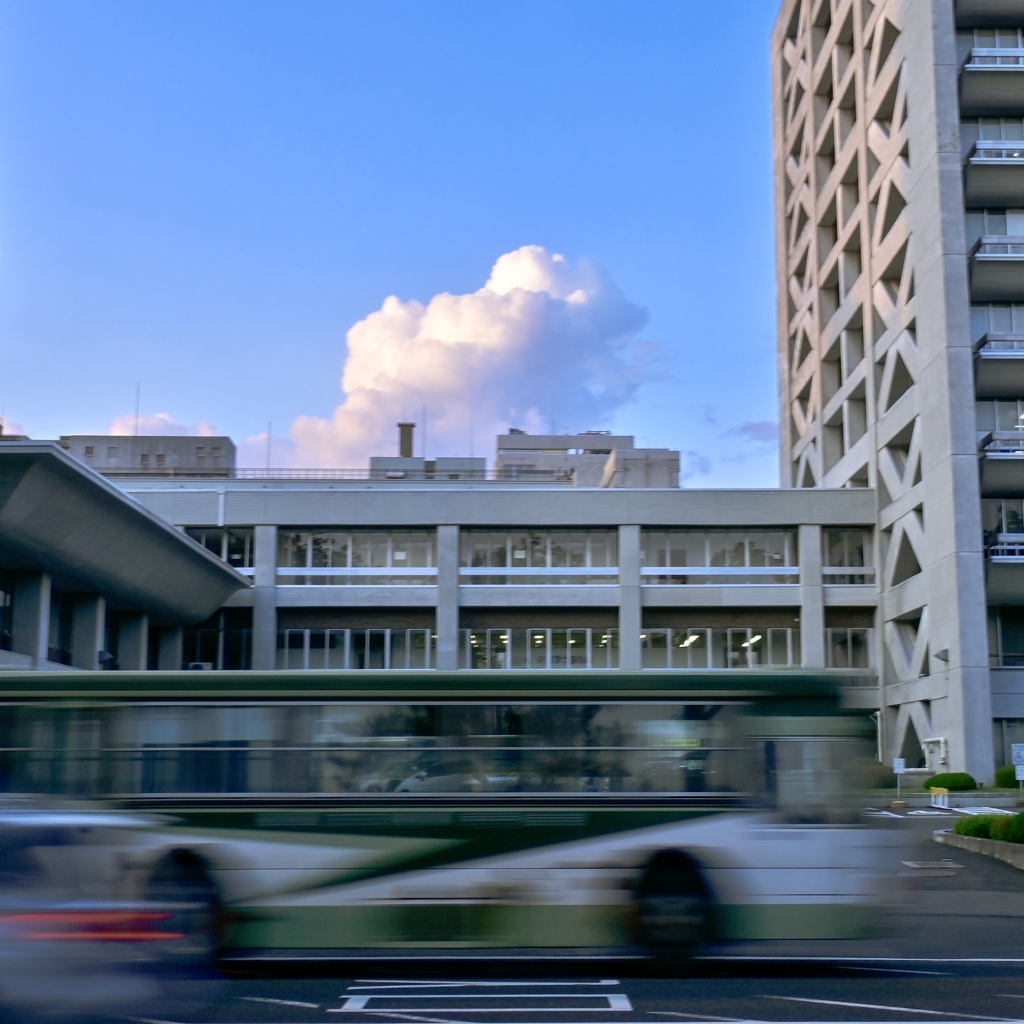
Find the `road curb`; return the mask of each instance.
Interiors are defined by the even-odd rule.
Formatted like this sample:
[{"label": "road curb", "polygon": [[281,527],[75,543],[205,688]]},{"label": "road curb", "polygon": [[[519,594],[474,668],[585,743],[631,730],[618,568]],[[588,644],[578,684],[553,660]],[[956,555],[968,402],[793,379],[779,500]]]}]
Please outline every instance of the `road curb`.
[{"label": "road curb", "polygon": [[1024,871],[1024,845],[995,840],[958,835],[951,831],[942,830],[934,833],[934,841],[956,848],[994,858]]}]

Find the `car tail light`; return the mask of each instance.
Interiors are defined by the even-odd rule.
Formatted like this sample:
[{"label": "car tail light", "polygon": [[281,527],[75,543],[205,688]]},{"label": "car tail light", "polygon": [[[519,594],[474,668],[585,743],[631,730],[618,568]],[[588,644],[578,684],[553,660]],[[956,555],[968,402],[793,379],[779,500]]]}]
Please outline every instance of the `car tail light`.
[{"label": "car tail light", "polygon": [[26,912],[0,915],[0,925],[12,929],[18,937],[28,940],[73,941],[113,941],[127,942],[179,940],[185,937],[182,932],[167,930],[166,924],[172,917],[171,913],[155,911],[128,911],[61,910]]}]

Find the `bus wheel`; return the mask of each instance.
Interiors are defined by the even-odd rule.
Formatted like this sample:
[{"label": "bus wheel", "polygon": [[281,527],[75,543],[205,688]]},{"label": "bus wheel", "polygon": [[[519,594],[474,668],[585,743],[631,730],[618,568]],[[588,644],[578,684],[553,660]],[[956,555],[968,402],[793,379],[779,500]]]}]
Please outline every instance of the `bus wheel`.
[{"label": "bus wheel", "polygon": [[172,912],[165,928],[179,936],[164,945],[164,954],[170,960],[184,966],[199,967],[212,966],[223,941],[223,913],[220,897],[203,860],[190,850],[178,849],[167,853],[155,866],[145,891],[145,900],[164,905]]},{"label": "bus wheel", "polygon": [[639,942],[663,965],[677,966],[690,959],[711,939],[713,932],[713,900],[696,861],[687,854],[677,851],[661,851],[653,856],[644,869],[635,890],[635,901]]}]

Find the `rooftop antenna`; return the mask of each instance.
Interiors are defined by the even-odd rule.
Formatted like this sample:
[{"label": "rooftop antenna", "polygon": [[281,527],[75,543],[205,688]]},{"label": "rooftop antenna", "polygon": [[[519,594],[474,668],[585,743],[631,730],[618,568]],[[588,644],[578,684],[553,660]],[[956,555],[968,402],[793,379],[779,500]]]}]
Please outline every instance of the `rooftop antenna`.
[{"label": "rooftop antenna", "polygon": [[139,433],[140,405],[141,381],[137,381],[136,391],[135,414],[135,429],[134,431],[136,438]]},{"label": "rooftop antenna", "polygon": [[427,426],[427,408],[424,403],[422,411],[422,458],[426,461],[426,448]]},{"label": "rooftop antenna", "polygon": [[266,469],[269,474],[271,463],[272,428],[272,421],[268,421],[267,428],[266,464]]}]

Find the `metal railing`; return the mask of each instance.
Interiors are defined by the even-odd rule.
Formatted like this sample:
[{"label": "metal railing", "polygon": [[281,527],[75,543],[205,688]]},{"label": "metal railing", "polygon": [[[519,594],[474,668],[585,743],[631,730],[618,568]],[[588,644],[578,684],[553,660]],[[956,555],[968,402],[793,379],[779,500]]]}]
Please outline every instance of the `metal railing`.
[{"label": "metal railing", "polygon": [[991,545],[986,548],[986,557],[991,560],[998,559],[1019,560],[1024,560],[1024,538],[1019,542],[1001,542]]},{"label": "metal railing", "polygon": [[988,454],[1001,454],[1024,455],[1024,430],[1019,431],[996,431],[988,432],[980,438],[978,446],[981,453]]},{"label": "metal railing", "polygon": [[777,584],[798,584],[800,571],[798,566],[646,566],[641,568],[642,583],[646,584],[663,585],[729,585],[752,584],[766,585]]},{"label": "metal railing", "polygon": [[1016,68],[1024,68],[1024,48],[974,47],[967,55],[961,65],[961,70],[967,68],[990,67],[994,66]]},{"label": "metal railing", "polygon": [[1024,356],[1024,333],[1008,332],[986,332],[974,345],[974,354],[984,356]]},{"label": "metal railing", "polygon": [[181,478],[256,480],[362,481],[401,482],[502,482],[560,484],[571,484],[573,478],[571,470],[524,470],[520,469],[444,470],[409,469],[387,470],[363,468],[266,468],[238,467],[226,468],[150,466],[146,467],[94,467],[102,475],[110,477]]},{"label": "metal railing", "polygon": [[1024,236],[1014,235],[986,235],[976,240],[969,253],[969,257],[994,257],[1001,256],[1024,257]]},{"label": "metal railing", "polygon": [[973,160],[1011,161],[1016,160],[1024,161],[1024,140],[979,140],[973,144],[966,157],[965,162]]}]

